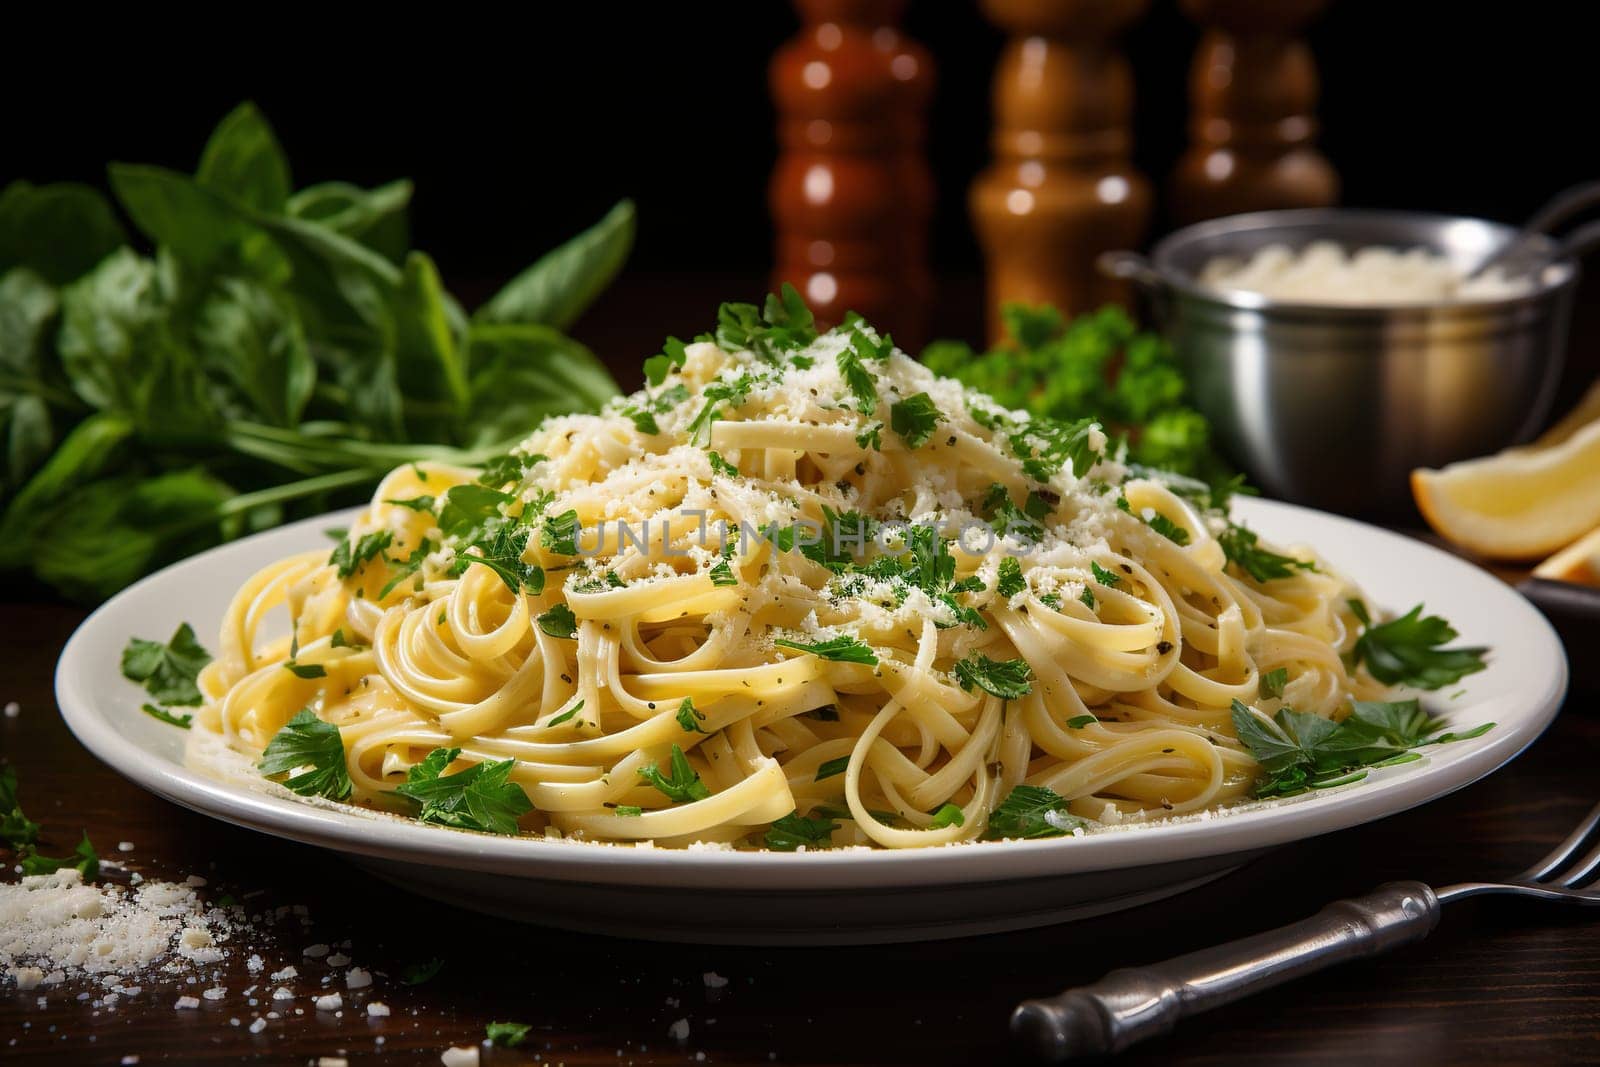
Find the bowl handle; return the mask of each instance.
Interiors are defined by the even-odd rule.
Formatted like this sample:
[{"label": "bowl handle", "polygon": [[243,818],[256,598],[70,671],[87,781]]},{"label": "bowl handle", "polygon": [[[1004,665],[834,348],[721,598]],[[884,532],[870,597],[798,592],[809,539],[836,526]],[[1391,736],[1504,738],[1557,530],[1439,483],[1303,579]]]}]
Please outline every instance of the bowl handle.
[{"label": "bowl handle", "polygon": [[1600,220],[1596,220],[1579,227],[1560,240],[1560,257],[1581,259],[1600,246]]},{"label": "bowl handle", "polygon": [[1111,278],[1133,282],[1153,292],[1160,292],[1165,286],[1160,276],[1145,257],[1133,251],[1116,250],[1102,253],[1096,258],[1096,265],[1101,274]]}]

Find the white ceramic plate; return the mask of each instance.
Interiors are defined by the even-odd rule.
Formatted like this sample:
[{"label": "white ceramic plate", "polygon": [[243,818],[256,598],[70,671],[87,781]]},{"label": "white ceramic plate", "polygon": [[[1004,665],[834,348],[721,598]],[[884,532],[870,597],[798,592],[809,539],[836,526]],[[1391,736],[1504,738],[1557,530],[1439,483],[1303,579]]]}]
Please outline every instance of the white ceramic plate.
[{"label": "white ceramic plate", "polygon": [[1498,727],[1476,739],[1429,748],[1421,762],[1375,770],[1364,783],[1213,817],[1150,824],[1086,836],[891,852],[858,850],[791,853],[681,851],[496,837],[435,828],[392,816],[300,800],[281,790],[218,780],[183,765],[184,733],[139,712],[142,691],[119,674],[120,652],[131,635],[163,639],[185,620],[212,646],[228,599],[255,569],[294,552],[326,543],[322,530],[349,522],[351,513],[298,523],[201,554],[137,583],[95,612],[70,639],[57,666],[57,695],[68,726],[95,755],[148,790],[179,804],[234,824],[340,852],[409,889],[456,904],[526,921],[652,939],[764,943],[871,942],[953,936],[1035,926],[1109,911],[1165,896],[1222,874],[1264,849],[1391,815],[1465,786],[1509,761],[1534,740],[1554,717],[1565,690],[1568,670],[1559,640],[1542,616],[1513,589],[1468,563],[1403,536],[1308,509],[1245,498],[1236,505],[1243,519],[1274,541],[1310,543],[1384,607],[1406,609],[1419,601],[1451,620],[1467,643],[1491,646],[1490,668],[1467,679],[1462,695],[1434,694],[1429,707],[1463,728],[1494,720]]}]

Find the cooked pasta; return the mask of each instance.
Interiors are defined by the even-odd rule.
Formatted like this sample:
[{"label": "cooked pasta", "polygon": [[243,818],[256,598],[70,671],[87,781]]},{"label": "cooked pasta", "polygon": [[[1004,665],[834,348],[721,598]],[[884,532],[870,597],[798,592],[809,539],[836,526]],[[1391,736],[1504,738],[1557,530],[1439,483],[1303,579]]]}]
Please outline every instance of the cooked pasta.
[{"label": "cooked pasta", "polygon": [[1097,425],[1037,423],[930,373],[859,320],[825,334],[771,327],[670,348],[648,368],[657,383],[593,416],[552,417],[510,455],[481,470],[422,464],[393,470],[337,548],[306,551],[261,570],[237,594],[221,628],[219,656],[200,677],[205,700],[195,730],[256,761],[293,721],[336,726],[334,789],[294,787],[455,826],[595,841],[746,846],[924,846],[1019,835],[1007,798],[1043,799],[1044,832],[1217,808],[1249,795],[1261,765],[1234,733],[1235,701],[1266,717],[1284,705],[1331,720],[1385,688],[1341,658],[1356,639],[1352,585],[1305,549],[1267,551],[1276,575],[1259,581],[1230,561],[1218,536],[1238,529],[1194,487],[1127,468]]}]

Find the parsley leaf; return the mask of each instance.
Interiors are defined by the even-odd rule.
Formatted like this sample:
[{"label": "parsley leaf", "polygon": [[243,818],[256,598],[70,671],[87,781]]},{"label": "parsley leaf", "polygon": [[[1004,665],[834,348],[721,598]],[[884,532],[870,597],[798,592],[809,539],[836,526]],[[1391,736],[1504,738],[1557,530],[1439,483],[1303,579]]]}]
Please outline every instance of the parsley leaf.
[{"label": "parsley leaf", "polygon": [[541,630],[552,637],[570,639],[575,639],[577,635],[577,621],[570,607],[563,603],[558,603],[537,617],[537,623]]},{"label": "parsley leaf", "polygon": [[1418,604],[1405,615],[1374,626],[1362,601],[1350,599],[1349,606],[1363,625],[1363,631],[1351,652],[1352,666],[1364,665],[1374,678],[1386,684],[1402,684],[1432,690],[1454,683],[1466,675],[1485,669],[1485,647],[1439,648],[1459,635],[1444,619],[1437,616],[1422,616],[1423,604]]},{"label": "parsley leaf", "polygon": [[775,639],[775,645],[813,654],[824,660],[874,665],[880,661],[869,646],[848,635],[839,635],[835,637],[814,642],[804,642],[791,639]]},{"label": "parsley leaf", "polygon": [[825,847],[831,844],[831,835],[840,825],[825,818],[800,817],[796,811],[773,822],[764,838],[764,844],[769,849],[777,851],[794,851],[800,847]]},{"label": "parsley leaf", "polygon": [[1068,799],[1047,788],[1018,784],[992,814],[984,837],[991,840],[1004,838],[1027,839],[1062,836],[1077,828],[1088,827],[1089,821],[1067,813]]},{"label": "parsley leaf", "polygon": [[431,540],[424,538],[404,560],[390,558],[388,562],[391,566],[391,576],[381,590],[378,599],[382,600],[401,583],[418,572],[428,556],[438,548]]},{"label": "parsley leaf", "polygon": [[485,1035],[490,1044],[497,1047],[514,1047],[523,1043],[532,1028],[530,1024],[511,1022],[489,1022],[485,1029]]},{"label": "parsley leaf", "polygon": [[289,773],[283,784],[297,794],[340,800],[347,798],[352,791],[341,734],[337,726],[322,720],[307,707],[298,713],[269,741],[257,766],[264,775],[271,777]]},{"label": "parsley leaf", "polygon": [[691,698],[686,697],[681,703],[676,714],[676,720],[685,732],[709,733],[698,724],[705,719],[705,715],[696,709]]},{"label": "parsley leaf", "polygon": [[644,363],[644,371],[648,380],[652,386],[659,386],[670,371],[682,368],[686,360],[686,344],[674,336],[669,336],[663,346],[663,352],[648,358]]},{"label": "parsley leaf", "polygon": [[710,465],[714,474],[732,478],[740,478],[740,472],[738,467],[724,459],[718,452],[712,450],[707,452]]},{"label": "parsley leaf", "polygon": [[711,424],[720,418],[720,404],[725,401],[734,407],[742,406],[748,399],[749,393],[755,383],[749,372],[742,372],[739,376],[727,381],[719,380],[708,385],[702,392],[704,403],[700,411],[688,425],[686,429],[691,440],[703,444],[709,437]]},{"label": "parsley leaf", "polygon": [[1281,697],[1288,679],[1287,669],[1280,667],[1264,673],[1260,676],[1259,686],[1262,697],[1275,698]]},{"label": "parsley leaf", "polygon": [[1092,589],[1085,585],[1079,597],[1079,601],[1086,607],[1092,611],[1096,608],[1096,599]]},{"label": "parsley leaf", "polygon": [[785,281],[778,294],[769,294],[760,312],[753,304],[725,303],[719,309],[715,342],[726,351],[748,350],[769,361],[775,361],[783,352],[805,347],[817,339],[814,316],[792,284]]},{"label": "parsley leaf", "polygon": [[821,781],[834,776],[845,773],[850,763],[850,756],[846,755],[821,763],[817,770],[813,781]]},{"label": "parsley leaf", "polygon": [[1166,538],[1181,546],[1187,545],[1191,539],[1187,529],[1171,520],[1161,512],[1154,512],[1150,517],[1144,520],[1148,526]]},{"label": "parsley leaf", "polygon": [[23,875],[45,875],[67,867],[76,868],[86,881],[95,879],[99,872],[99,861],[97,853],[85,831],[80,841],[70,856],[59,858],[53,858],[39,854],[35,848],[30,847],[19,851],[18,863]]},{"label": "parsley leaf", "polygon": [[965,820],[964,813],[960,807],[953,803],[945,803],[934,814],[929,828],[936,829],[947,827],[951,825],[964,826]]},{"label": "parsley leaf", "polygon": [[855,439],[858,447],[864,450],[870,447],[873,451],[881,451],[881,432],[884,424],[880,421],[874,421],[856,434]]},{"label": "parsley leaf", "polygon": [[707,799],[710,793],[680,747],[674,743],[671,747],[670,766],[670,775],[663,775],[656,763],[638,770],[639,776],[675,803],[683,803]]},{"label": "parsley leaf", "polygon": [[738,584],[739,580],[732,568],[732,554],[735,549],[735,542],[729,542],[724,548],[721,556],[708,572],[715,586],[734,586]]},{"label": "parsley leaf", "polygon": [[145,702],[140,708],[143,712],[165,723],[184,729],[191,729],[193,714],[175,714],[168,710]]},{"label": "parsley leaf", "polygon": [[878,400],[875,380],[873,376],[865,367],[856,349],[852,347],[841,350],[835,359],[841,376],[855,398],[857,410],[863,415],[870,416],[876,413]]},{"label": "parsley leaf", "polygon": [[570,708],[566,711],[552,718],[546,725],[549,726],[554,726],[562,724],[574,718],[584,707],[585,701],[580,699]]},{"label": "parsley leaf", "polygon": [[1026,589],[1026,583],[1018,559],[1009,556],[1002,559],[999,564],[997,584],[997,591],[1000,596],[1008,600]]},{"label": "parsley leaf", "polygon": [[409,509],[418,512],[430,512],[434,510],[436,501],[432,495],[421,495],[415,497],[403,499],[387,499],[384,503]]},{"label": "parsley leaf", "polygon": [[970,692],[976,686],[1002,699],[1017,699],[1031,692],[1030,669],[1026,659],[996,661],[976,651],[956,663],[954,670],[957,679],[963,689]]},{"label": "parsley leaf", "polygon": [[1008,437],[1011,450],[1022,463],[1023,472],[1038,482],[1047,482],[1069,464],[1074,477],[1082,478],[1101,457],[1093,445],[1093,439],[1099,428],[1097,421],[1091,417],[1070,422],[1047,418],[1037,418],[1021,425]]},{"label": "parsley leaf", "polygon": [[325,677],[327,673],[324,665],[318,663],[302,664],[292,660],[284,663],[283,667],[301,679],[310,680]]},{"label": "parsley leaf", "polygon": [[460,575],[475,563],[487,566],[496,573],[514,594],[523,590],[536,595],[544,589],[545,575],[541,567],[524,560],[531,529],[519,520],[504,513],[504,507],[517,499],[514,495],[477,485],[458,485],[449,490],[439,514],[439,528],[458,553],[451,574]]},{"label": "parsley leaf", "polygon": [[38,837],[40,825],[27,818],[21,810],[17,794],[18,788],[15,767],[9,766],[0,767],[0,840],[4,840],[10,847],[19,851],[34,844]]},{"label": "parsley leaf", "polygon": [[1119,584],[1121,580],[1121,576],[1101,566],[1096,562],[1091,561],[1091,572],[1096,581],[1100,584],[1109,587],[1113,587]]},{"label": "parsley leaf", "polygon": [[329,557],[329,564],[336,567],[338,578],[345,579],[351,577],[368,562],[377,557],[389,547],[393,538],[393,532],[386,529],[367,533],[353,543],[347,539],[341,541]]},{"label": "parsley leaf", "polygon": [[522,455],[512,452],[495,457],[484,463],[477,481],[479,485],[495,490],[508,484],[520,484],[527,476],[529,471],[539,463],[544,461],[548,458],[541,454]]},{"label": "parsley leaf", "polygon": [[1291,577],[1296,570],[1316,570],[1314,563],[1283,555],[1258,547],[1258,535],[1242,525],[1230,523],[1217,538],[1227,560],[1258,583]]},{"label": "parsley leaf", "polygon": [[162,705],[200,705],[202,697],[197,685],[198,674],[213,658],[197,641],[192,626],[183,622],[166,645],[139,638],[132,638],[122,653],[121,670],[125,677],[142,684],[151,697]]},{"label": "parsley leaf", "polygon": [[497,834],[516,835],[519,831],[517,819],[534,808],[522,788],[508,779],[516,760],[479,763],[455,774],[443,775],[444,770],[461,754],[458,748],[437,748],[408,771],[406,782],[397,787],[396,792],[421,804],[418,820],[428,823]]},{"label": "parsley leaf", "polygon": [[902,439],[908,448],[915,450],[925,444],[932,435],[937,424],[945,418],[925,391],[911,396],[891,406],[891,427]]},{"label": "parsley leaf", "polygon": [[1072,729],[1081,729],[1086,727],[1099,721],[1093,714],[1085,714],[1066,720],[1065,726]]},{"label": "parsley leaf", "polygon": [[570,556],[578,554],[578,538],[580,531],[579,517],[576,510],[569,510],[551,518],[547,518],[540,530],[540,543],[543,548],[557,554]]}]

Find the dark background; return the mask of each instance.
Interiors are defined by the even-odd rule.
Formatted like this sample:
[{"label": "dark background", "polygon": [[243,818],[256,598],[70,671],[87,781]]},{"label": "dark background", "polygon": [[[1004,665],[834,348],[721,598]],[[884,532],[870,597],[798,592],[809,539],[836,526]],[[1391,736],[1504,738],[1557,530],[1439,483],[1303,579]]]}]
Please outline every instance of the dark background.
[{"label": "dark background", "polygon": [[[798,19],[784,0],[718,0],[713,2],[542,4],[514,15],[428,9],[375,22],[348,21],[338,12],[183,23],[183,32],[160,32],[135,19],[85,37],[86,14],[41,33],[11,33],[0,84],[12,102],[0,148],[0,179],[103,181],[107,161],[148,162],[192,170],[212,125],[241,99],[256,99],[275,125],[301,185],[335,178],[370,186],[402,176],[414,179],[413,244],[434,256],[450,288],[470,307],[545,250],[589,224],[623,195],[639,203],[640,235],[626,274],[575,330],[633,387],[638,363],[668,333],[687,337],[705,328],[722,299],[759,299],[766,286],[772,244],[765,189],[776,149],[765,71],[772,52],[798,30]],[[1307,31],[1323,80],[1320,144],[1343,178],[1343,203],[1523,219],[1557,189],[1600,174],[1600,143],[1588,114],[1597,66],[1579,4],[1543,0],[1491,7],[1417,0],[1334,0]],[[966,188],[989,159],[990,80],[1003,37],[978,14],[976,0],[912,0],[905,24],[938,63],[928,150],[939,193],[932,249],[941,289],[933,335],[982,339],[980,263],[966,211]],[[1148,12],[1122,39],[1136,79],[1135,162],[1160,191],[1187,142],[1188,69],[1199,33],[1171,0],[1151,0]],[[1582,289],[1557,411],[1568,405],[1600,369],[1600,284]],[[1151,239],[1167,231],[1158,196]]]},{"label": "dark background", "polygon": [[[255,98],[276,126],[301,184],[335,178],[371,184],[402,176],[415,179],[414,239],[454,282],[505,277],[627,195],[639,203],[641,228],[631,271],[765,278],[771,242],[764,190],[775,151],[765,65],[799,22],[782,0],[706,3],[539,5],[533,18],[431,10],[413,21],[370,25],[192,22],[180,37],[115,26],[91,44],[67,33],[11,38],[2,80],[15,80],[0,155],[0,181],[75,179],[103,184],[104,164],[112,158],[192,169],[211,126],[240,99]],[[1587,116],[1596,66],[1579,4],[1462,5],[1419,1],[1335,0],[1307,33],[1323,73],[1322,146],[1343,177],[1346,204],[1429,209],[1517,220],[1566,183],[1600,175],[1600,143]],[[936,269],[948,278],[980,269],[965,207],[966,188],[989,156],[989,80],[1002,38],[968,0],[914,0],[906,28],[932,51],[939,67],[929,149],[941,196],[935,224]],[[1124,39],[1136,76],[1136,164],[1160,186],[1185,144],[1188,67],[1198,33],[1170,0],[1152,0],[1149,12]]]}]

